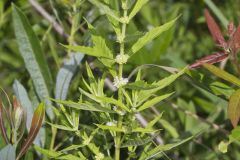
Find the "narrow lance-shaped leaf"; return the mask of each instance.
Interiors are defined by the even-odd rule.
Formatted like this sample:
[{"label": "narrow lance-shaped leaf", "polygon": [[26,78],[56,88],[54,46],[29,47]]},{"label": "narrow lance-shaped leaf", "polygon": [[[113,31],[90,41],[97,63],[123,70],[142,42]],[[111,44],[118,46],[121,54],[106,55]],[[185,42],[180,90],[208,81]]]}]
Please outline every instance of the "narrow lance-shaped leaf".
[{"label": "narrow lance-shaped leaf", "polygon": [[69,87],[71,81],[75,72],[76,72],[77,68],[84,56],[82,55],[84,54],[76,53],[77,54],[72,53],[70,56],[70,59],[69,59],[65,61],[63,66],[59,71],[57,75],[55,91],[55,98],[58,99],[65,100],[67,96],[67,94]]},{"label": "narrow lance-shaped leaf", "polygon": [[228,106],[228,116],[230,119],[233,126],[236,127],[239,121],[240,117],[240,89],[236,91],[231,95]]},{"label": "narrow lance-shaped leaf", "polygon": [[219,27],[213,18],[210,14],[208,10],[206,9],[205,8],[204,13],[207,23],[210,33],[211,33],[214,40],[218,44],[222,47],[225,48],[227,45],[221,32]]},{"label": "narrow lance-shaped leaf", "polygon": [[185,143],[193,138],[194,137],[190,137],[188,138],[187,138],[178,142],[170,144],[163,145],[159,145],[156,147],[146,152],[146,154],[142,154],[142,156],[138,159],[141,160],[146,160],[151,159],[158,154],[160,154],[162,152],[170,150],[184,143]]},{"label": "narrow lance-shaped leaf", "polygon": [[10,143],[9,142],[9,138],[8,140],[6,129],[4,125],[4,120],[3,122],[4,116],[3,118],[4,109],[2,104],[2,100],[0,98],[0,127],[2,136],[6,144]]},{"label": "narrow lance-shaped leaf", "polygon": [[41,100],[42,101],[46,102],[47,108],[47,112],[48,116],[52,119],[54,118],[54,115],[52,111],[52,107],[51,102],[47,98],[51,96],[49,96],[49,92],[52,87],[52,80],[51,76],[46,60],[44,59],[44,55],[41,48],[39,41],[37,37],[33,31],[27,19],[20,9],[18,8],[13,4],[12,6],[13,12],[12,11],[14,26],[15,32],[20,52],[24,60],[27,69],[33,81],[34,86],[36,91],[38,95]]},{"label": "narrow lance-shaped leaf", "polygon": [[149,0],[137,0],[133,8],[128,17],[129,17],[129,20],[131,20],[140,10]]},{"label": "narrow lance-shaped leaf", "polygon": [[178,17],[173,20],[158,27],[154,28],[148,32],[143,36],[134,44],[133,45],[131,48],[131,51],[130,56],[131,56],[141,49],[144,46],[152,40],[159,36],[162,33],[166,31],[172,27],[177,19],[178,19]]},{"label": "narrow lance-shaped leaf", "polygon": [[26,139],[17,157],[17,160],[19,160],[28,149],[33,142],[38,133],[40,129],[41,128],[45,113],[45,107],[44,103],[40,103],[38,107],[36,109],[33,116],[32,121],[31,127],[27,138]]},{"label": "narrow lance-shaped leaf", "polygon": [[217,76],[225,80],[238,86],[240,86],[240,79],[239,79],[231,74],[230,74],[227,72],[213,65],[209,64],[204,64],[202,65],[212,73]]},{"label": "narrow lance-shaped leaf", "polygon": [[174,93],[169,93],[171,94],[167,94],[160,96],[156,97],[146,102],[136,110],[139,112],[142,111],[150,107],[151,107],[156,104],[169,97]]},{"label": "narrow lance-shaped leaf", "polygon": [[202,58],[198,60],[194,63],[189,66],[191,68],[196,68],[201,67],[204,63],[213,64],[220,62],[227,58],[229,55],[224,53],[218,52],[220,53],[215,53]]},{"label": "narrow lance-shaped leaf", "polygon": [[90,2],[100,9],[102,9],[105,13],[106,14],[110,16],[116,20],[120,22],[121,21],[117,14],[113,11],[115,10],[110,9],[109,6],[106,5],[97,0],[89,0]]}]

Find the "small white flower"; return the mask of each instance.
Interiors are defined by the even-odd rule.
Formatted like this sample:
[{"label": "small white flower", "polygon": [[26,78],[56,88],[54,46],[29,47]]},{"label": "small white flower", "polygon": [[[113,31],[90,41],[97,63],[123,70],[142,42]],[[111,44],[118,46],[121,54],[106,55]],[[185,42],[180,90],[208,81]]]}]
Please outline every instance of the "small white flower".
[{"label": "small white flower", "polygon": [[119,114],[122,116],[124,116],[126,113],[126,111],[121,111]]},{"label": "small white flower", "polygon": [[125,54],[126,55],[117,55],[115,61],[117,61],[115,62],[119,64],[123,64],[127,63],[127,61],[129,57],[129,56]]},{"label": "small white flower", "polygon": [[113,106],[113,110],[115,111],[119,108],[117,106]]},{"label": "small white flower", "polygon": [[114,83],[113,81],[114,86],[118,88],[127,84],[128,83],[128,79],[126,78],[121,78],[123,77],[120,78],[116,76],[114,79]]},{"label": "small white flower", "polygon": [[106,125],[109,126],[116,126],[117,122],[114,120],[111,122],[107,122]]}]

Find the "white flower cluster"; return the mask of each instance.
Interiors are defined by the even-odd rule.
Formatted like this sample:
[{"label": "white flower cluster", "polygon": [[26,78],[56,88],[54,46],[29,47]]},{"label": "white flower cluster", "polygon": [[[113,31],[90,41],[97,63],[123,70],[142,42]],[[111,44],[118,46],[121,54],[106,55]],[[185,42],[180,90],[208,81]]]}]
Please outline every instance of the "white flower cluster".
[{"label": "white flower cluster", "polygon": [[100,153],[98,153],[95,157],[96,160],[100,160],[104,159],[104,154]]},{"label": "white flower cluster", "polygon": [[119,111],[117,106],[113,106],[113,110],[115,111],[122,116],[124,116],[126,113],[126,111],[122,111],[122,110]]},{"label": "white flower cluster", "polygon": [[107,122],[106,125],[109,126],[116,126],[117,125],[117,121],[113,120],[112,122]]},{"label": "white flower cluster", "polygon": [[120,78],[116,76],[114,79],[113,85],[118,88],[120,88],[122,86],[126,85],[128,83],[128,79],[126,78],[121,78],[123,77]]},{"label": "white flower cluster", "polygon": [[117,61],[115,62],[119,64],[123,64],[127,63],[127,61],[129,57],[129,56],[125,54],[126,55],[117,55],[115,61]]}]

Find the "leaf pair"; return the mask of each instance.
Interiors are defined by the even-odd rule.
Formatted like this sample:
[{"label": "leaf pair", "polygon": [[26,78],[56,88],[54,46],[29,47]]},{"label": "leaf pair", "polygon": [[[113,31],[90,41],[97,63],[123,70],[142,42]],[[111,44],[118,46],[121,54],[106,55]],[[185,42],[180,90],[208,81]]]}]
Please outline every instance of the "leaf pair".
[{"label": "leaf pair", "polygon": [[227,41],[225,41],[224,37],[221,32],[219,27],[207,9],[205,9],[204,13],[208,27],[209,30],[217,46],[218,46],[223,49],[223,52],[218,52],[202,58],[198,60],[189,67],[192,68],[197,68],[201,66],[205,63],[212,64],[223,61],[225,59],[230,55],[236,58],[234,55],[236,55],[236,54],[240,48],[240,24],[236,29],[233,23],[230,23],[228,26],[228,34],[229,40]]}]

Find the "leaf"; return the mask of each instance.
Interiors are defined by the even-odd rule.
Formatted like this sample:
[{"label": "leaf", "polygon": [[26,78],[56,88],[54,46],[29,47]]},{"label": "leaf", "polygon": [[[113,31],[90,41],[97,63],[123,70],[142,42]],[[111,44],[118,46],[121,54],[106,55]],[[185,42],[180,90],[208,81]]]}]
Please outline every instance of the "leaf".
[{"label": "leaf", "polygon": [[9,139],[8,138],[6,129],[4,125],[4,116],[3,118],[4,108],[3,107],[1,97],[0,100],[0,124],[1,134],[3,138],[3,139],[7,145],[9,143]]},{"label": "leaf", "polygon": [[13,4],[12,7],[13,11],[12,13],[14,25],[15,33],[19,48],[21,54],[24,60],[27,69],[33,81],[34,86],[36,91],[38,95],[41,100],[42,101],[46,102],[47,108],[47,112],[48,116],[53,120],[54,116],[52,109],[51,101],[50,101],[46,98],[49,97],[49,91],[51,90],[52,86],[52,80],[51,76],[46,60],[44,59],[44,55],[40,46],[39,40],[38,39],[34,33],[30,25],[22,11]]},{"label": "leaf", "polygon": [[139,104],[140,104],[144,101],[148,99],[148,98],[153,95],[152,94],[166,87],[172,83],[179,77],[184,74],[187,69],[187,67],[185,67],[185,68],[178,72],[179,73],[173,74],[159,81],[152,84],[153,85],[159,86],[156,88],[148,90],[140,91],[138,99],[139,100]]},{"label": "leaf", "polygon": [[147,90],[155,88],[159,87],[158,86],[146,83],[145,81],[139,80],[141,81],[137,81],[132,83],[129,83],[123,87],[126,88],[134,90]]},{"label": "leaf", "polygon": [[229,141],[231,142],[236,141],[240,141],[240,127],[239,126],[237,127],[232,130],[230,135],[229,136]]},{"label": "leaf", "polygon": [[68,131],[74,132],[78,130],[77,129],[72,127],[65,126],[51,123],[47,122],[47,124],[48,124],[55,128],[63,130]]},{"label": "leaf", "polygon": [[106,5],[102,3],[97,0],[89,0],[90,2],[100,9],[101,9],[105,12],[104,13],[110,16],[116,20],[120,22],[121,22],[120,18],[118,16],[114,11],[114,10],[111,9]]},{"label": "leaf", "polygon": [[22,146],[19,153],[18,154],[17,159],[20,159],[23,155],[27,151],[37,135],[40,129],[44,118],[45,112],[45,108],[44,103],[40,103],[38,107],[36,109],[33,116],[30,130],[28,136]]},{"label": "leaf", "polygon": [[161,129],[155,130],[151,128],[142,128],[138,127],[140,128],[135,128],[131,131],[134,132],[147,133],[151,133],[159,131]]},{"label": "leaf", "polygon": [[16,150],[15,146],[14,146],[10,144],[9,144],[6,146],[1,150],[0,151],[0,156],[1,160],[15,160],[16,158]]},{"label": "leaf", "polygon": [[94,124],[99,128],[105,130],[107,130],[117,132],[124,132],[126,131],[122,128],[118,128],[117,126],[111,126],[98,124]]},{"label": "leaf", "polygon": [[131,47],[131,51],[130,56],[131,56],[141,49],[144,46],[152,40],[159,36],[162,33],[166,31],[172,27],[177,19],[178,19],[178,17],[173,20],[158,27],[154,28],[145,34],[145,35],[138,39],[138,41]]},{"label": "leaf", "polygon": [[171,95],[175,92],[171,93],[159,96],[152,99],[146,102],[136,110],[139,112],[142,111],[148,108],[153,106],[163,100],[171,96]]},{"label": "leaf", "polygon": [[83,54],[87,54],[87,55],[96,57],[109,58],[102,52],[95,52],[94,48],[90,47],[82,46],[77,46],[67,45],[63,45],[65,48],[70,49],[77,52],[82,52]]},{"label": "leaf", "polygon": [[231,96],[229,100],[228,109],[228,117],[230,118],[231,122],[234,127],[234,129],[237,125],[239,121],[240,117],[240,89],[238,89],[238,90],[234,92]]},{"label": "leaf", "polygon": [[183,144],[184,143],[185,143],[193,138],[193,136],[188,138],[187,138],[176,143],[163,145],[159,145],[156,147],[146,152],[146,154],[142,154],[142,156],[138,159],[141,160],[147,160],[152,158],[158,154],[162,152],[170,150],[178,146]]},{"label": "leaf", "polygon": [[169,122],[163,119],[160,119],[160,122],[164,129],[166,129],[170,134],[173,138],[178,138],[179,136],[179,135],[176,128],[174,128],[172,124]]},{"label": "leaf", "polygon": [[100,106],[96,104],[91,104],[81,103],[77,103],[70,101],[59,100],[51,99],[53,101],[57,103],[59,103],[63,105],[67,105],[66,106],[74,108],[80,110],[95,111],[100,112],[115,113],[116,113],[116,112],[110,109],[103,107]]},{"label": "leaf", "polygon": [[213,18],[210,14],[208,10],[206,9],[205,8],[204,13],[207,23],[210,33],[211,33],[214,40],[216,42],[222,47],[225,48],[227,45],[221,32],[219,27]]},{"label": "leaf", "polygon": [[52,158],[56,158],[62,155],[63,153],[58,152],[51,150],[44,149],[36,145],[34,145],[34,149],[35,149],[42,154]]},{"label": "leaf", "polygon": [[202,65],[212,73],[217,76],[225,80],[238,86],[240,86],[240,80],[236,77],[231,74],[230,74],[227,72],[213,65],[209,64],[204,64]]},{"label": "leaf", "polygon": [[20,82],[17,80],[15,80],[13,86],[14,92],[20,102],[22,106],[26,112],[27,116],[27,121],[26,123],[27,129],[29,132],[31,125],[31,121],[34,113],[34,109],[30,100],[28,96],[27,92]]},{"label": "leaf", "polygon": [[[32,103],[29,98],[26,90],[18,80],[15,80],[13,86],[13,87],[15,94],[20,102],[22,106],[26,112],[27,118],[26,124],[28,132],[30,131],[31,123],[32,118],[34,113],[34,109],[32,105]],[[45,142],[45,128],[42,127],[40,130],[40,133],[42,134],[38,134],[34,141],[34,145],[35,144],[39,145],[44,146]]]},{"label": "leaf", "polygon": [[152,141],[156,138],[157,134],[156,134],[152,136],[142,137],[137,138],[139,137],[134,138],[136,139],[131,139],[126,142],[124,142],[121,146],[121,148],[124,148],[132,146],[139,146],[144,145]]},{"label": "leaf", "polygon": [[110,103],[113,104],[126,111],[131,112],[129,108],[127,107],[121,102],[113,98],[105,97],[95,97],[98,99],[106,103]]},{"label": "leaf", "polygon": [[63,67],[60,69],[57,75],[55,91],[55,99],[65,100],[66,99],[68,90],[72,79],[74,74],[76,71],[78,66],[82,60],[83,59],[83,55],[79,53],[72,53],[69,59],[65,59]]},{"label": "leaf", "polygon": [[133,8],[128,17],[129,17],[129,20],[131,20],[140,10],[149,0],[137,0]]}]

